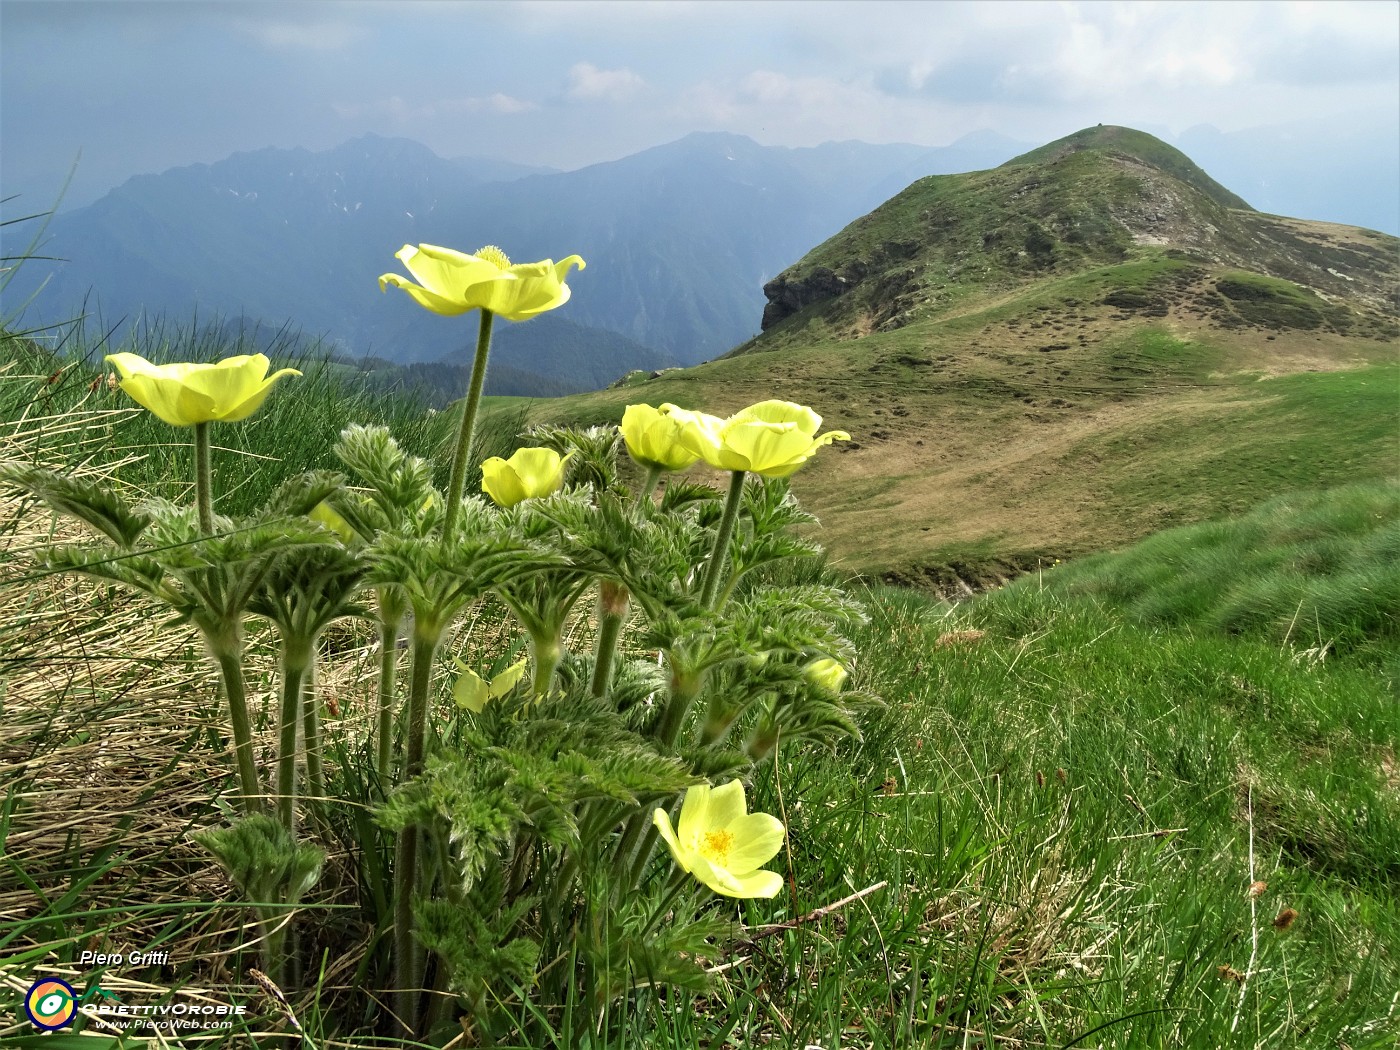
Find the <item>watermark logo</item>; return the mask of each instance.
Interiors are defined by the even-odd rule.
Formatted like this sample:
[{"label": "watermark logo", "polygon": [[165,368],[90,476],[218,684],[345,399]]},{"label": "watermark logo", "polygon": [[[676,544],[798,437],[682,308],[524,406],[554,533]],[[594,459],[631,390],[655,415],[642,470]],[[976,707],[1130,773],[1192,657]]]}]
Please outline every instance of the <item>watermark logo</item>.
[{"label": "watermark logo", "polygon": [[32,983],[25,997],[25,1011],[32,1024],[41,1031],[52,1032],[72,1026],[80,1009],[85,1015],[98,1019],[108,1027],[114,1027],[130,1033],[138,1031],[165,1032],[224,1030],[234,1028],[235,1020],[247,1016],[246,1004],[211,1001],[202,997],[198,1000],[148,1003],[126,1003],[95,981],[79,996],[71,984],[56,977],[43,977]]},{"label": "watermark logo", "polygon": [[29,1019],[36,1028],[47,1031],[59,1030],[72,1024],[77,1011],[77,993],[67,982],[56,978],[42,978],[33,984],[26,995],[25,1008]]}]

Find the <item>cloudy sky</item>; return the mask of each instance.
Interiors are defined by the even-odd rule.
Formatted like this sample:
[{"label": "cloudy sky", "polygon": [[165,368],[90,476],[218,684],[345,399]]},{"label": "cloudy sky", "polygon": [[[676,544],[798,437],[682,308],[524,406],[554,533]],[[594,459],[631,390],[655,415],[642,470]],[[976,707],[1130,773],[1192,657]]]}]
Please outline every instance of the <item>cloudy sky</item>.
[{"label": "cloudy sky", "polygon": [[1359,139],[1400,139],[1400,4],[1387,0],[1304,2],[827,2],[729,3],[718,0],[515,2],[259,2],[2,0],[0,9],[0,194],[53,195],[80,150],[81,159],[67,205],[86,203],[129,176],[267,146],[327,148],[366,132],[413,137],[445,156],[480,155],[568,169],[621,156],[699,130],[733,130],[770,145],[810,145],[835,138],[942,145],[981,128],[1029,142],[1044,142],[1093,123],[1126,124],[1171,138],[1201,124],[1232,132],[1282,123],[1344,130]]}]

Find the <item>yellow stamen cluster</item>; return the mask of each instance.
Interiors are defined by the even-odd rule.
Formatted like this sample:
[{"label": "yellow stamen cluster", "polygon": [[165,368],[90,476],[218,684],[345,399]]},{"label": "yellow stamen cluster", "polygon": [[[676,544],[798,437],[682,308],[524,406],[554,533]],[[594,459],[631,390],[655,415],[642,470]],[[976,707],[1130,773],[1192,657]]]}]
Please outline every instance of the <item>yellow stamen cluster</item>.
[{"label": "yellow stamen cluster", "polygon": [[487,245],[477,250],[474,254],[477,258],[495,265],[501,269],[508,269],[511,265],[510,260],[503,250],[493,245]]},{"label": "yellow stamen cluster", "polygon": [[706,833],[703,837],[702,852],[711,863],[727,866],[728,858],[733,845],[734,835],[728,830],[714,830]]}]

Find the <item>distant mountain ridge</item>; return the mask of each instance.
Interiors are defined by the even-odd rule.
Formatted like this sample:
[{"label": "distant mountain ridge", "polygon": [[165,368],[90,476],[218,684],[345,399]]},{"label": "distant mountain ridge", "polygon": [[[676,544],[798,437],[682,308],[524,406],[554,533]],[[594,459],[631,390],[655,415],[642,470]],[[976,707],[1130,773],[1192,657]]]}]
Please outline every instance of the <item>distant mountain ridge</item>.
[{"label": "distant mountain ridge", "polygon": [[[575,385],[720,354],[757,331],[763,282],[916,174],[975,168],[1013,155],[1023,144],[983,134],[965,148],[837,143],[802,149],[763,147],[740,135],[698,134],[623,159],[570,172],[542,173],[498,162],[450,161],[409,140],[366,136],[326,151],[267,149],[132,179],[94,204],[55,217],[42,253],[69,260],[61,265],[31,260],[4,294],[9,311],[47,282],[33,309],[38,320],[61,321],[89,304],[106,323],[150,314],[243,316],[276,327],[287,321],[308,334],[323,335],[343,354],[371,354],[398,362],[431,361],[471,338],[458,320],[448,322],[375,289],[377,276],[398,266],[391,254],[404,243],[440,243],[470,251],[486,243],[499,244],[518,260],[583,254],[590,268],[571,277],[573,300],[562,314],[573,325],[614,334],[591,337],[590,358],[554,356],[544,375]],[[536,322],[503,328],[537,357],[552,357]]]},{"label": "distant mountain ridge", "polygon": [[1090,127],[984,171],[924,177],[820,244],[768,283],[763,333],[716,361],[532,407],[530,422],[617,423],[627,404],[668,402],[721,415],[774,396],[812,406],[828,427],[850,433],[793,477],[793,490],[821,520],[821,539],[841,565],[957,595],[1063,559],[1127,544],[1163,528],[1242,512],[1281,492],[1397,477],[1396,435],[1400,428],[1400,239],[1373,230],[1266,214],[1255,210],[1167,143],[1131,128]]},{"label": "distant mountain ridge", "polygon": [[[797,318],[816,321],[834,335],[890,330],[953,310],[963,301],[1037,280],[1124,261],[1141,248],[1171,249],[1185,260],[1280,278],[1321,294],[1318,310],[1333,300],[1351,305],[1357,324],[1386,326],[1400,304],[1394,238],[1377,232],[1265,215],[1216,182],[1185,155],[1152,136],[1130,129],[1099,125],[1038,148],[987,171],[922,179],[816,248],[765,286],[764,332]],[[736,350],[770,348],[785,338],[776,335]]]}]

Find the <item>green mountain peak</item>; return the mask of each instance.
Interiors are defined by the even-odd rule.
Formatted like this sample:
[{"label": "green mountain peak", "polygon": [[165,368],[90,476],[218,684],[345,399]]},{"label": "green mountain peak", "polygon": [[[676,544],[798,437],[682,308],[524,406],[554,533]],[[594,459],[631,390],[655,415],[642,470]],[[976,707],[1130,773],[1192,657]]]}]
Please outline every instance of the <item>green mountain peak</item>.
[{"label": "green mountain peak", "polygon": [[1088,151],[1108,153],[1156,168],[1193,187],[1224,207],[1248,210],[1253,210],[1247,202],[1215,181],[1185,154],[1150,134],[1127,127],[1100,124],[1076,132],[1007,161],[1000,167],[1011,168],[1042,164],[1054,164],[1073,154]]},{"label": "green mountain peak", "polygon": [[810,343],[813,337],[849,339],[957,314],[1048,281],[1169,252],[1203,265],[1246,271],[1298,285],[1329,302],[1349,302],[1366,311],[1394,311],[1394,239],[1369,231],[1271,216],[1256,211],[1212,179],[1180,151],[1141,131],[1100,125],[1053,142],[989,170],[922,178],[820,245],[767,284],[762,336],[734,351],[740,353]]},{"label": "green mountain peak", "polygon": [[825,451],[793,479],[794,489],[821,518],[823,542],[845,566],[927,584],[952,595],[1055,560],[1124,545],[1165,527],[1241,512],[1276,492],[1369,481],[1394,475],[1397,340],[1400,336],[1400,240],[1377,231],[1266,214],[1242,206],[1182,155],[1140,131],[1108,127],[1088,129],[993,169],[920,178],[767,282],[763,333],[721,359],[541,406],[531,421],[616,422],[628,403],[673,403],[721,415],[772,397],[806,404],[853,438]]}]

